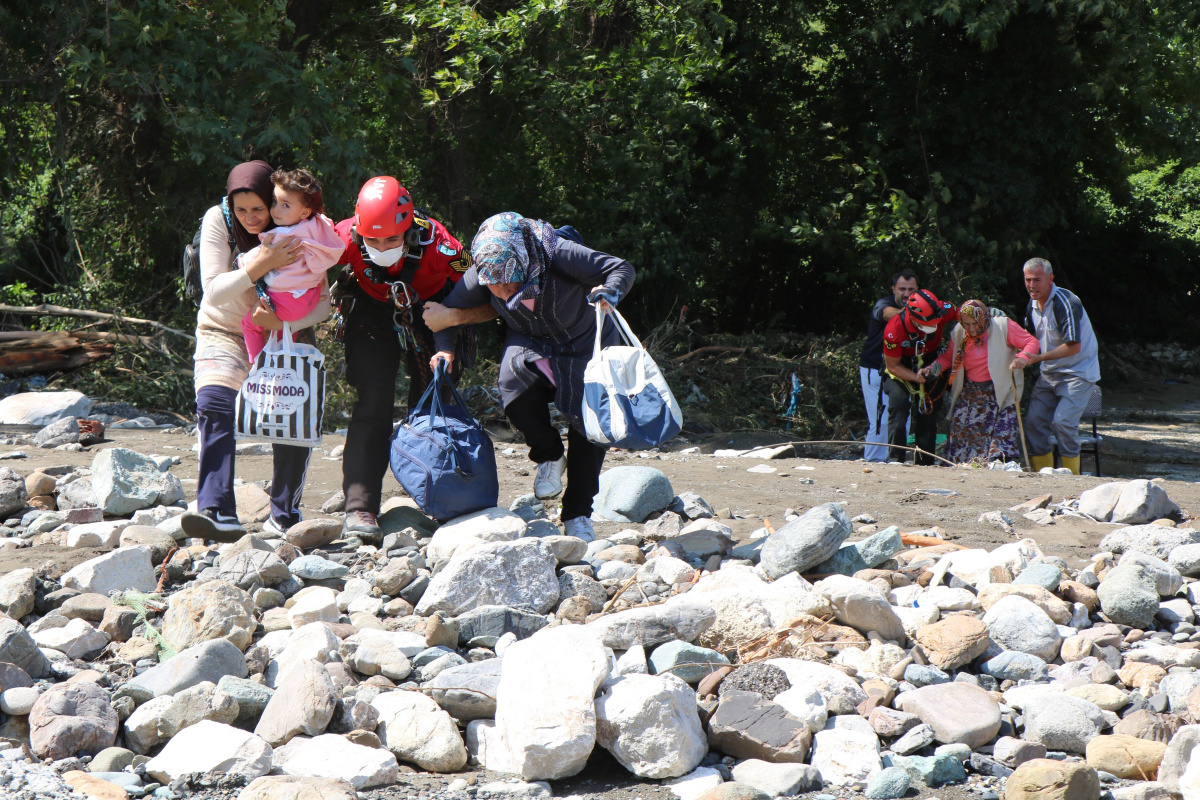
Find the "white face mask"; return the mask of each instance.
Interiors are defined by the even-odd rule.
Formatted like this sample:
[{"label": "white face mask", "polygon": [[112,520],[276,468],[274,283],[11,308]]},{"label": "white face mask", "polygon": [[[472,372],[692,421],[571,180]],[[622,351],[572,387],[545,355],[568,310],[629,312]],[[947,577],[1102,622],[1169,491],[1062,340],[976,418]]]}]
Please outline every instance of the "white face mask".
[{"label": "white face mask", "polygon": [[926,326],[918,324],[917,326],[919,330],[920,330],[926,334],[931,334],[937,331],[936,326]]},{"label": "white face mask", "polygon": [[383,267],[391,267],[400,261],[406,255],[406,248],[401,246],[385,251],[379,251],[366,244],[366,250],[371,260],[377,265]]}]

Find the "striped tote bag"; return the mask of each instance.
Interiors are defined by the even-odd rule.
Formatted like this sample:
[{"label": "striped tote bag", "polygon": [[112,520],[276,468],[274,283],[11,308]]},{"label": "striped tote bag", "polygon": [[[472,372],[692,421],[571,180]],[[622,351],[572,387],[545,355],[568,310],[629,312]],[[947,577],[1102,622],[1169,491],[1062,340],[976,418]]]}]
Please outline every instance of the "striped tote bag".
[{"label": "striped tote bag", "polygon": [[289,323],[285,322],[281,336],[271,335],[266,345],[256,359],[236,399],[235,412],[235,438],[308,447],[321,445],[325,384],[324,356],[315,346],[294,343]]}]

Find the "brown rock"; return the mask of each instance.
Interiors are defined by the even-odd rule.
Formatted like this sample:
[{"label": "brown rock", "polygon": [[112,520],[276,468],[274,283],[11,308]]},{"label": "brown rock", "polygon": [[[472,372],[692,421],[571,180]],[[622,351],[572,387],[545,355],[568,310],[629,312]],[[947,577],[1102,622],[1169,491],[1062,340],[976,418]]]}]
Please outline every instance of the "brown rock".
[{"label": "brown rock", "polygon": [[1052,495],[1046,494],[1013,506],[1009,508],[1010,511],[1023,514],[1031,512],[1035,510],[1044,508],[1053,500]]},{"label": "brown rock", "polygon": [[128,795],[124,788],[83,771],[73,770],[62,773],[63,780],[77,792],[86,796],[98,800],[127,800]]},{"label": "brown rock", "polygon": [[979,618],[965,615],[953,615],[929,625],[923,626],[916,632],[916,641],[923,649],[930,663],[944,670],[953,669],[963,666],[983,653],[990,644],[988,629],[985,623]]},{"label": "brown rock", "polygon": [[1081,603],[1086,606],[1089,612],[1095,611],[1099,606],[1099,599],[1096,591],[1085,585],[1076,581],[1064,580],[1059,583],[1056,594],[1069,603]]},{"label": "brown rock", "polygon": [[719,785],[699,796],[696,800],[769,800],[769,795],[747,784],[731,781]]},{"label": "brown rock", "polygon": [[381,741],[376,733],[372,731],[362,730],[354,730],[344,734],[344,738],[353,743],[378,749],[384,749]]},{"label": "brown rock", "polygon": [[[879,679],[870,679],[862,683],[863,690],[867,692],[868,697],[876,697],[880,699],[878,705],[886,706],[890,706],[896,694],[896,689],[892,687],[889,683]],[[869,709],[863,717],[870,713]]]},{"label": "brown rock", "polygon": [[885,581],[889,589],[894,588],[894,577],[897,573],[891,570],[870,568],[861,570],[855,573],[852,577],[869,582],[878,579]]},{"label": "brown rock", "polygon": [[284,537],[288,544],[303,550],[319,547],[329,544],[340,536],[342,527],[342,521],[334,519],[308,519],[290,527]]},{"label": "brown rock", "polygon": [[126,642],[132,637],[133,631],[139,622],[138,614],[131,608],[120,606],[110,606],[106,609],[97,629],[108,634],[111,640],[117,642]]},{"label": "brown rock", "polygon": [[1118,676],[1122,683],[1128,687],[1139,691],[1145,696],[1149,696],[1156,687],[1161,679],[1166,676],[1167,671],[1161,667],[1143,662],[1126,662],[1118,672]]},{"label": "brown rock", "polygon": [[697,696],[702,697],[716,694],[720,685],[724,678],[734,670],[734,666],[722,666],[703,678],[699,683],[697,687]]},{"label": "brown rock", "polygon": [[[1118,722],[1113,728],[1113,733],[1167,744],[1183,724],[1182,718],[1174,714],[1159,714],[1147,709],[1143,709],[1129,714]],[[1189,697],[1189,707],[1191,704],[1191,697]]]},{"label": "brown rock", "polygon": [[334,779],[290,776],[264,776],[256,779],[243,789],[237,796],[237,800],[356,800],[357,792],[350,783]]},{"label": "brown rock", "polygon": [[1154,780],[1166,749],[1166,744],[1126,735],[1116,734],[1107,736],[1096,736],[1089,741],[1086,747],[1086,757],[1087,765],[1095,770],[1108,772],[1120,778],[1136,780]]},{"label": "brown rock", "polygon": [[117,657],[121,660],[128,663],[135,663],[139,660],[150,658],[157,658],[157,651],[153,643],[144,638],[135,636],[130,638],[117,649]]},{"label": "brown rock", "polygon": [[459,633],[459,627],[457,622],[438,611],[426,619],[425,638],[427,647],[445,646],[451,649],[456,649],[458,645]]},{"label": "brown rock", "polygon": [[26,491],[30,498],[41,496],[52,496],[56,488],[56,479],[39,471],[35,471],[25,478]]},{"label": "brown rock", "polygon": [[151,563],[157,567],[165,561],[169,553],[177,548],[177,543],[170,534],[155,527],[140,525],[128,527],[121,531],[118,544],[122,547],[142,545],[149,547],[151,552]]},{"label": "brown rock", "polygon": [[1080,762],[1062,762],[1049,759],[1033,759],[1020,765],[1005,783],[1005,800],[1097,800],[1100,790],[1099,779],[1094,769]]},{"label": "brown rock", "polygon": [[37,509],[48,511],[57,511],[57,505],[56,498],[52,495],[38,495],[29,497],[27,501],[27,506]]},{"label": "brown rock", "polygon": [[82,751],[94,753],[113,745],[118,729],[118,717],[109,700],[108,694],[96,684],[85,682],[72,684],[62,683],[52,686],[38,698],[29,714],[30,736],[33,751],[39,758],[62,759]]},{"label": "brown rock", "polygon": [[573,622],[577,624],[584,624],[589,614],[593,613],[593,606],[587,598],[581,595],[574,595],[563,600],[559,605],[555,613],[557,619]]},{"label": "brown rock", "polygon": [[1095,649],[1094,644],[1089,638],[1077,635],[1064,639],[1060,647],[1060,657],[1064,663],[1076,662],[1092,655]]},{"label": "brown rock", "polygon": [[619,561],[631,564],[642,564],[645,560],[644,553],[635,545],[616,545],[601,551],[594,556],[594,560],[603,562],[612,561]]}]

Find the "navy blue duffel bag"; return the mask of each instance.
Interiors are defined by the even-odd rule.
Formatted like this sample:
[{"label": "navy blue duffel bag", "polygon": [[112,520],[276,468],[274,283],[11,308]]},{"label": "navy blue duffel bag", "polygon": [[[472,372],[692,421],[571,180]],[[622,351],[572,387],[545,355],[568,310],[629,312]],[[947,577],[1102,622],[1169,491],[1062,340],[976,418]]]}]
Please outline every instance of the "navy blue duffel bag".
[{"label": "navy blue duffel bag", "polygon": [[[390,452],[390,465],[395,478],[423,512],[440,522],[497,505],[499,489],[494,450],[490,438],[471,414],[464,401],[445,374],[444,362],[439,362],[433,380],[407,418],[396,427],[392,437]],[[442,386],[448,387],[454,401],[450,404],[442,404]]]}]

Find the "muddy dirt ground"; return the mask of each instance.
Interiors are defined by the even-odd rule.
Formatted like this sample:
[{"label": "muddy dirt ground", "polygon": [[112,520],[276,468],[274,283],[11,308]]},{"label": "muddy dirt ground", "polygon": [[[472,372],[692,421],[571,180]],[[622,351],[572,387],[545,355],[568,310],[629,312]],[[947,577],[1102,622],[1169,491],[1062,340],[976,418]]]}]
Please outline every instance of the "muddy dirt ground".
[{"label": "muddy dirt ground", "polygon": [[[978,469],[870,464],[854,459],[855,449],[829,447],[801,449],[806,456],[772,460],[712,457],[713,450],[781,443],[786,438],[770,434],[733,434],[679,438],[662,454],[611,453],[605,467],[634,464],[658,467],[670,478],[676,491],[695,491],[717,509],[730,509],[735,518],[727,521],[740,541],[769,521],[781,525],[787,509],[803,510],[828,501],[844,501],[851,516],[870,514],[882,525],[896,524],[905,532],[938,527],[947,539],[967,546],[992,548],[1019,538],[1034,538],[1046,553],[1065,556],[1072,565],[1081,566],[1096,549],[1101,538],[1116,526],[1067,518],[1043,527],[1014,514],[1014,535],[977,519],[985,512],[1006,509],[1026,500],[1049,493],[1056,502],[1115,477],[1162,477],[1165,490],[1187,512],[1200,515],[1200,401],[1192,387],[1173,385],[1110,393],[1101,425],[1103,478],[1035,475]],[[88,466],[99,448],[121,445],[144,453],[180,456],[182,463],[172,468],[190,494],[194,494],[197,465],[192,436],[155,430],[110,430],[109,441],[87,452],[71,453],[22,448],[28,457],[0,462],[23,475],[42,467],[66,464]],[[671,797],[658,783],[636,781],[599,748],[582,775],[554,784],[555,795],[579,794],[609,800]],[[522,443],[507,430],[493,429],[500,473],[500,502],[504,505],[532,490],[533,466]],[[320,506],[341,487],[341,463],[329,455],[345,438],[327,434],[323,447],[314,452],[303,505],[307,517],[320,516]],[[21,566],[38,567],[52,560],[57,574],[100,552],[39,546],[0,555],[0,574]],[[373,800],[438,795],[447,781],[435,776],[405,775],[403,784],[367,793]],[[270,476],[270,456],[240,456],[236,465],[239,480],[266,482]],[[966,785],[919,792],[923,797],[978,798],[985,788],[973,777],[974,791]],[[385,477],[385,497],[403,494],[390,474]],[[606,536],[626,526],[600,522],[597,534]],[[746,471],[762,463],[777,470],[769,475]],[[504,778],[480,773],[471,777],[482,782]],[[1085,455],[1083,469],[1094,470],[1093,459]],[[954,494],[930,493],[926,490],[949,490]],[[697,446],[700,452],[679,452]]]}]

